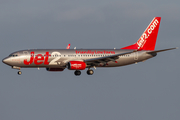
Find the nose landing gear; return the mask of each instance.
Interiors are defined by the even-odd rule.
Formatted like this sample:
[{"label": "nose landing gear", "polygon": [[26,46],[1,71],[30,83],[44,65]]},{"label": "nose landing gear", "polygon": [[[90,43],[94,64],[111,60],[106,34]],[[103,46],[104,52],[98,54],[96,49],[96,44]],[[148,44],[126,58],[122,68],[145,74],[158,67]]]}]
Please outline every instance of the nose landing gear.
[{"label": "nose landing gear", "polygon": [[21,69],[21,67],[16,66],[12,66],[13,69],[17,69],[20,70],[16,73],[19,75],[21,75],[22,74]]},{"label": "nose landing gear", "polygon": [[21,75],[23,73],[20,71],[18,71],[18,75]]}]

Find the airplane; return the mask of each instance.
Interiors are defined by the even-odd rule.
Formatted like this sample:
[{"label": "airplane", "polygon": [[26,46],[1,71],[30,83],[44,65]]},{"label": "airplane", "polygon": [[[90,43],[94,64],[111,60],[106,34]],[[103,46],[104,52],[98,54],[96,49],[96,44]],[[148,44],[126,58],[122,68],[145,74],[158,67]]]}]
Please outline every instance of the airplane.
[{"label": "airplane", "polygon": [[47,71],[62,71],[66,68],[70,70],[75,70],[74,74],[77,76],[81,75],[81,70],[85,70],[87,67],[87,74],[89,75],[93,75],[94,71],[90,68],[105,67],[115,67],[128,65],[133,64],[144,61],[151,58],[156,56],[158,54],[157,53],[169,50],[177,49],[178,48],[173,48],[158,50],[154,50],[155,48],[156,41],[160,24],[161,18],[162,17],[154,17],[154,18],[144,32],[140,37],[137,42],[129,46],[124,47],[120,49],[70,49],[70,44],[68,45],[66,49],[36,49],[22,50],[11,53],[10,55],[2,60],[2,62],[10,66],[14,69],[18,69],[18,75],[22,75],[21,68],[46,68]]}]

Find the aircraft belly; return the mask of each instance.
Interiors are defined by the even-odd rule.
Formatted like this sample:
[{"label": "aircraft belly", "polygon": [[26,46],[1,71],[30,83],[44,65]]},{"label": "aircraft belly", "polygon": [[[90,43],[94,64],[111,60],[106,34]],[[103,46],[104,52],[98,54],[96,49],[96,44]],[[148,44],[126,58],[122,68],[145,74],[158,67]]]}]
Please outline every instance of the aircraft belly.
[{"label": "aircraft belly", "polygon": [[109,64],[105,67],[115,67],[122,66],[135,63],[135,60],[132,58],[119,58],[117,61],[116,59],[117,63],[112,61],[107,63]]}]

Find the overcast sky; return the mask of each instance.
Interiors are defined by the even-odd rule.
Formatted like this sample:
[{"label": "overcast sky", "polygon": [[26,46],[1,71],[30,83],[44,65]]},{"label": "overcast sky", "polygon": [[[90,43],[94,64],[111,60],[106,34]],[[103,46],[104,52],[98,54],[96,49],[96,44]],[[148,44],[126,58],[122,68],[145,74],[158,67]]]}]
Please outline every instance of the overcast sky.
[{"label": "overcast sky", "polygon": [[[156,57],[141,63],[122,67],[112,68],[97,68],[93,76],[88,76],[85,69],[79,77],[74,75],[74,71],[66,70],[62,72],[49,72],[44,69],[28,68],[22,69],[22,76],[17,75],[17,70],[12,69],[1,62],[0,81],[0,120],[179,120],[180,118],[180,73],[179,66],[180,54],[180,49],[159,53]],[[67,44],[71,43],[71,48],[121,48],[131,44],[135,43],[153,18],[157,16],[162,17],[156,46],[156,50],[180,46],[179,30],[180,26],[180,0],[153,0],[149,1],[139,0],[91,0],[87,1],[83,0],[8,0],[0,0],[0,50],[1,60],[13,52],[18,50],[34,48],[58,48],[62,49],[66,48]]]}]

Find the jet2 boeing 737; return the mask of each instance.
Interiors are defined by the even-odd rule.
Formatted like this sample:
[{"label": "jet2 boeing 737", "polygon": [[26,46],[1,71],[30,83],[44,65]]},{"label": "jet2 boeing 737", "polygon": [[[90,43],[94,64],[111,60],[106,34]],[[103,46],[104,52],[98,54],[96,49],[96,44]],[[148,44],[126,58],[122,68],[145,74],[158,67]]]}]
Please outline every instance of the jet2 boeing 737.
[{"label": "jet2 boeing 737", "polygon": [[4,63],[10,66],[15,69],[19,69],[18,74],[22,75],[21,68],[46,68],[47,71],[62,71],[66,68],[70,70],[75,70],[74,74],[78,77],[81,73],[80,69],[81,70],[85,70],[87,67],[88,69],[86,74],[91,75],[95,72],[90,68],[103,67],[115,67],[122,66],[144,61],[148,59],[156,56],[158,52],[166,51],[168,50],[177,49],[175,48],[166,49],[160,50],[154,50],[155,48],[156,41],[160,24],[161,18],[162,17],[155,17],[144,32],[136,43],[132,45],[118,49],[68,49],[70,48],[70,44],[68,45],[66,49],[37,49],[23,50],[15,52],[14,52],[7,57],[3,59],[3,63]]}]

